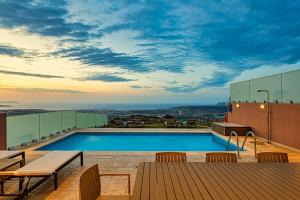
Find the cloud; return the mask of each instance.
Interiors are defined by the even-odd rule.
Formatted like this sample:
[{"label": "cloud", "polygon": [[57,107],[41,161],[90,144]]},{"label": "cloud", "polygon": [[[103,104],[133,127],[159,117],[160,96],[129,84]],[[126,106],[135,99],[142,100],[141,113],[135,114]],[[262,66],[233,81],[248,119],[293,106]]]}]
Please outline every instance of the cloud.
[{"label": "cloud", "polygon": [[[252,70],[265,65],[273,66],[288,65],[300,62],[300,1],[294,1],[265,1],[228,0],[221,3],[217,0],[205,1],[192,0],[188,1],[129,1],[125,0],[115,1],[72,1],[68,2],[63,0],[45,1],[36,1],[0,0],[0,27],[8,29],[23,28],[28,32],[46,36],[56,37],[62,44],[63,48],[56,51],[53,55],[80,61],[83,64],[92,67],[118,68],[129,73],[149,73],[162,70],[174,73],[185,73],[190,63],[213,63],[218,66],[221,72],[217,72],[211,77],[194,86],[179,86],[165,87],[170,91],[195,91],[200,87],[222,87],[245,70]],[[134,41],[127,43],[138,46],[138,51],[129,53],[125,51],[117,51],[107,42],[108,46],[104,47],[94,40],[123,30],[138,33],[126,39]],[[16,56],[22,55],[22,51],[12,49],[4,50],[0,48],[0,54]],[[85,41],[81,43],[71,43],[72,40]]]},{"label": "cloud", "polygon": [[28,93],[50,93],[67,94],[82,94],[87,93],[82,91],[77,90],[59,89],[40,88],[30,88],[12,87],[1,87],[0,90],[8,90],[13,92]]},{"label": "cloud", "polygon": [[50,75],[40,74],[32,73],[22,72],[12,71],[4,70],[0,70],[0,73],[3,74],[15,75],[24,76],[32,77],[43,78],[65,78],[62,76]]},{"label": "cloud", "polygon": [[126,82],[135,81],[135,79],[130,79],[119,76],[118,76],[111,74],[94,73],[86,77],[77,79],[78,80],[84,80],[95,81],[112,82]]},{"label": "cloud", "polygon": [[177,84],[179,82],[176,80],[172,81],[169,81],[166,83],[171,84]]},{"label": "cloud", "polygon": [[53,55],[56,55],[68,58],[74,60],[78,60],[85,64],[90,66],[105,67],[110,67],[121,68],[133,72],[147,72],[151,69],[144,65],[146,62],[136,56],[130,56],[126,54],[122,53],[114,53],[111,49],[107,48],[103,48],[84,46],[77,46],[75,47],[65,48],[53,53]]},{"label": "cloud", "polygon": [[163,87],[164,90],[168,92],[175,93],[192,93],[197,91],[202,88],[201,84],[197,85],[187,85],[175,86],[171,86]]},{"label": "cloud", "polygon": [[152,88],[150,86],[140,85],[131,85],[133,86],[129,86],[133,89],[147,89]]},{"label": "cloud", "polygon": [[190,84],[181,85],[177,85],[180,84],[176,81],[172,82],[167,82],[172,85],[170,86],[161,87],[165,90],[172,93],[192,93],[197,91],[201,89],[208,88],[224,87],[226,83],[227,83],[233,80],[236,76],[240,75],[240,72],[234,72],[221,70],[213,73],[210,78],[204,78],[202,81],[198,82],[194,82]]},{"label": "cloud", "polygon": [[205,23],[196,25],[198,34],[195,39],[194,47],[203,52],[204,58],[211,62],[215,62],[230,70],[242,71],[256,68],[262,65],[271,64],[271,65],[292,64],[299,61],[300,57],[299,53],[300,45],[300,25],[299,15],[300,2],[290,1],[281,2],[277,0],[271,4],[263,1],[252,2],[244,1],[227,1],[218,5],[214,2],[202,6],[204,12],[206,16]]},{"label": "cloud", "polygon": [[39,57],[46,56],[46,55],[37,51],[34,51],[21,48],[18,48],[9,44],[1,43],[0,44],[0,55],[15,57],[19,58],[23,58],[27,61],[31,61],[34,60],[35,57]]},{"label": "cloud", "polygon": [[15,57],[22,57],[26,54],[25,53],[23,49],[19,49],[10,45],[6,44],[0,44],[0,55],[3,55]]},{"label": "cloud", "polygon": [[30,0],[26,1],[12,0],[0,0],[0,27],[12,29],[13,28],[25,28],[27,32],[38,34],[45,36],[49,36],[60,37],[64,36],[80,40],[85,40],[89,38],[89,34],[92,30],[92,26],[77,22],[70,22],[68,19],[68,13],[66,9],[67,3],[65,0],[41,1]]},{"label": "cloud", "polygon": [[204,88],[205,87],[221,87],[225,86],[226,83],[230,82],[237,76],[241,74],[239,71],[217,71],[213,73],[211,78],[206,78],[201,82],[201,86]]},{"label": "cloud", "polygon": [[[123,21],[106,28],[107,33],[128,29],[140,32],[140,35],[135,38],[141,41],[139,45],[144,48],[141,52],[140,58],[144,58],[150,61],[155,70],[164,70],[176,73],[183,73],[187,62],[194,61],[213,63],[217,64],[220,68],[230,72],[224,73],[222,78],[220,73],[215,73],[212,79],[206,79],[207,83],[202,85],[210,86],[224,85],[240,73],[233,73],[236,71],[240,72],[257,68],[263,65],[271,65],[275,67],[284,64],[293,64],[299,62],[300,58],[300,2],[296,1],[274,1],[271,3],[264,1],[244,1],[240,0],[219,2],[220,1],[197,1],[195,0],[186,2],[172,1],[147,2],[143,4],[143,8],[122,17]],[[221,77],[219,81],[213,80]],[[187,89],[178,89],[179,90],[189,90]]]}]

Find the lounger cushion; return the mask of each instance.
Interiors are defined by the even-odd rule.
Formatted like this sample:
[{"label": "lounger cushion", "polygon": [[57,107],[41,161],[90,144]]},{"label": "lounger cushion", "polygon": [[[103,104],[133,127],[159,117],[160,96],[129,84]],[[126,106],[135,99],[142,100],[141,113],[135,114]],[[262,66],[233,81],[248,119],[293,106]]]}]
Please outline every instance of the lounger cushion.
[{"label": "lounger cushion", "polygon": [[71,159],[81,151],[53,151],[42,157],[35,160],[21,168],[15,171],[0,172],[0,175],[6,175],[25,176],[44,176],[51,175],[59,168]]},{"label": "lounger cushion", "polygon": [[14,151],[0,150],[0,159],[7,158],[11,157],[22,152],[23,151]]},{"label": "lounger cushion", "polygon": [[21,168],[16,171],[17,174],[28,175],[26,174],[31,175],[33,174],[38,175],[47,175],[47,174],[51,175],[59,168],[80,152],[78,151],[53,151],[42,157],[28,164]]}]

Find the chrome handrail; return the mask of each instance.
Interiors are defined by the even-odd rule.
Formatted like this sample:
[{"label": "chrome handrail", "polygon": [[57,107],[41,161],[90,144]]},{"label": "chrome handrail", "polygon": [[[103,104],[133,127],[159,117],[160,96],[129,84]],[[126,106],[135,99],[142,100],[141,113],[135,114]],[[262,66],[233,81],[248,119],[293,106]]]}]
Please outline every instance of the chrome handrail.
[{"label": "chrome handrail", "polygon": [[231,139],[232,135],[235,135],[237,139],[237,157],[240,158],[240,154],[239,149],[240,151],[239,144],[239,139],[238,135],[235,131],[231,131],[230,134],[227,144],[226,149],[227,152]]},{"label": "chrome handrail", "polygon": [[256,158],[257,154],[256,141],[256,134],[255,136],[254,132],[250,131],[249,130],[246,134],[244,141],[241,148],[243,151],[244,147],[244,146],[249,135],[250,137],[250,135],[253,136],[254,140],[254,153]]}]

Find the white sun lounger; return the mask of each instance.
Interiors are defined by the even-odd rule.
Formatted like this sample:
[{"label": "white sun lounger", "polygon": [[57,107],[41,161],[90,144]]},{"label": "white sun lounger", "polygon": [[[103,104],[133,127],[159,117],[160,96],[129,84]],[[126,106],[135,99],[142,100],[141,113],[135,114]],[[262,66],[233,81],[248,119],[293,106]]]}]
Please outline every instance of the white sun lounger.
[{"label": "white sun lounger", "polygon": [[[25,187],[24,191],[20,194],[4,194],[3,188],[0,196],[17,196],[21,199],[48,179],[53,176],[54,178],[54,186],[55,190],[58,188],[57,173],[67,165],[78,157],[80,157],[81,167],[83,164],[83,152],[79,151],[53,151],[42,157],[35,160],[21,168],[14,171],[4,171],[0,172],[0,181],[1,177],[16,178],[29,178]],[[28,187],[29,182],[31,178],[43,178],[29,188]]]}]

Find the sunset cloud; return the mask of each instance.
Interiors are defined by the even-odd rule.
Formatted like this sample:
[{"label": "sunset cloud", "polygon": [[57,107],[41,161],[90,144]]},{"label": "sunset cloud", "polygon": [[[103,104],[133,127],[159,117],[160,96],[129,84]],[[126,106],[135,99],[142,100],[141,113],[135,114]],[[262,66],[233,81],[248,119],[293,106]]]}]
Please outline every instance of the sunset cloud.
[{"label": "sunset cloud", "polygon": [[118,1],[104,0],[58,0],[48,1],[30,0],[26,1],[12,0],[0,0],[0,30],[2,34],[0,38],[0,46],[1,66],[9,68],[0,71],[0,76],[10,75],[12,79],[1,79],[5,84],[22,86],[23,83],[12,76],[35,77],[41,79],[41,87],[46,89],[53,83],[62,86],[61,90],[72,91],[72,87],[76,88],[78,83],[86,91],[94,91],[100,87],[111,95],[116,88],[122,88],[122,91],[143,94],[148,92],[148,87],[158,89],[154,95],[158,97],[166,93],[170,96],[164,99],[172,101],[174,93],[183,93],[184,100],[188,94],[195,98],[200,97],[200,92],[209,89],[221,88],[226,89],[229,83],[237,79],[246,73],[253,71],[258,76],[264,75],[264,71],[258,74],[257,69],[268,68],[286,70],[300,68],[300,1],[246,1],[242,0],[228,1],[200,1],[196,0],[184,1],[177,0],[173,1],[138,1],[122,0]]},{"label": "sunset cloud", "polygon": [[42,78],[65,78],[62,76],[51,75],[41,74],[30,73],[24,72],[11,71],[5,70],[0,70],[0,74],[16,75],[23,76],[33,77]]}]

